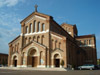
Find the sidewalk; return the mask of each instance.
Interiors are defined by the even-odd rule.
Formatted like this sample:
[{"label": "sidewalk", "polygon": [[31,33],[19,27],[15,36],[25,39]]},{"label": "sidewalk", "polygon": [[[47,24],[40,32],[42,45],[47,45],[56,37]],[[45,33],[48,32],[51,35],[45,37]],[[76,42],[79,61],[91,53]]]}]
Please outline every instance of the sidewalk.
[{"label": "sidewalk", "polygon": [[19,67],[0,67],[0,69],[4,69],[15,70],[29,70],[42,71],[67,71],[67,69],[63,68],[37,68],[25,67],[27,68]]}]

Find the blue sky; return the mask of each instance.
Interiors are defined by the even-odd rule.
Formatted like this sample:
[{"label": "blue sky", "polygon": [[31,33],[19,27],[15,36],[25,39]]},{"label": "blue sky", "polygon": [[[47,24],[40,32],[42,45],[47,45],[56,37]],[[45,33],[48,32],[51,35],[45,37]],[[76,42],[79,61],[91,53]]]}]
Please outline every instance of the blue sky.
[{"label": "blue sky", "polygon": [[8,47],[8,43],[13,39],[20,34],[21,28],[20,21],[22,20],[34,11],[34,5],[37,4],[38,4],[38,12],[44,13],[49,15],[53,16],[55,21],[60,24],[62,24],[64,22],[71,24],[76,24],[78,29],[78,34],[81,35],[94,34],[96,35],[96,39],[97,49],[98,58],[100,58],[100,22],[100,0],[0,0],[0,52],[3,53],[8,53],[9,49]]}]

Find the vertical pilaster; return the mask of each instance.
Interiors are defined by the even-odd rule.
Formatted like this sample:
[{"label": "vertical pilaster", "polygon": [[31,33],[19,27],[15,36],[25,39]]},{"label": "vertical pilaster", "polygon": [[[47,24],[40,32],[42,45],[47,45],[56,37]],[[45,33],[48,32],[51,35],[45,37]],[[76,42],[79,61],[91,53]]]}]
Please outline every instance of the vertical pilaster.
[{"label": "vertical pilaster", "polygon": [[25,24],[23,23],[21,27],[21,35],[20,39],[21,37],[20,44],[20,48],[22,48],[24,44],[24,38],[25,28]]},{"label": "vertical pilaster", "polygon": [[12,45],[9,45],[9,50],[8,61],[8,66],[12,65],[11,64],[11,49]]}]

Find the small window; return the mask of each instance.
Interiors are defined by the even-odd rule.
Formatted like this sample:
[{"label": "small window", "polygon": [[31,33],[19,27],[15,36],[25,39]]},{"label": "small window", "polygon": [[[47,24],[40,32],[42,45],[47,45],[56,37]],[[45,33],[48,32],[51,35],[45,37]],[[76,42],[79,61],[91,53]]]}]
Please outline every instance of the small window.
[{"label": "small window", "polygon": [[40,37],[38,35],[37,39],[37,43],[39,43],[39,39]]},{"label": "small window", "polygon": [[27,38],[25,38],[25,46],[27,43]]},{"label": "small window", "polygon": [[31,41],[31,37],[29,37],[29,44]]},{"label": "small window", "polygon": [[38,22],[38,32],[42,31],[41,30],[40,26],[40,22]]},{"label": "small window", "polygon": [[36,25],[36,21],[34,21],[34,32],[36,32],[36,27],[37,29]]},{"label": "small window", "polygon": [[30,25],[30,33],[32,33],[32,22]]},{"label": "small window", "polygon": [[86,39],[85,41],[84,39],[84,45],[88,44],[87,43]]},{"label": "small window", "polygon": [[55,42],[55,50],[57,47],[57,39]]},{"label": "small window", "polygon": [[26,33],[28,33],[28,26],[26,26]]},{"label": "small window", "polygon": [[33,41],[35,41],[35,35],[33,38]]},{"label": "small window", "polygon": [[59,49],[61,49],[61,42],[59,42]]},{"label": "small window", "polygon": [[91,39],[90,41],[89,39],[89,45],[93,44],[92,43]]},{"label": "small window", "polygon": [[42,31],[45,31],[45,24],[43,22],[42,27]]},{"label": "small window", "polygon": [[41,44],[45,43],[44,42],[44,35],[42,35],[41,40]]}]

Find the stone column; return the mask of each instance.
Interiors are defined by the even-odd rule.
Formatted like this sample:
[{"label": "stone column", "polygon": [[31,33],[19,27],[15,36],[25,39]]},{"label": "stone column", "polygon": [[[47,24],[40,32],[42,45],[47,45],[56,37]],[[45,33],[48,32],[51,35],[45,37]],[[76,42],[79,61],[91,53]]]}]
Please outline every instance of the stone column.
[{"label": "stone column", "polygon": [[22,65],[22,55],[20,54],[17,61],[18,61],[18,63],[17,67],[21,67]]},{"label": "stone column", "polygon": [[50,67],[50,52],[48,48],[47,53],[47,67]]},{"label": "stone column", "polygon": [[51,67],[54,68],[54,59],[52,57],[51,62]]},{"label": "stone column", "polygon": [[23,62],[23,67],[28,67],[28,56],[26,54],[23,60],[24,64]]}]

